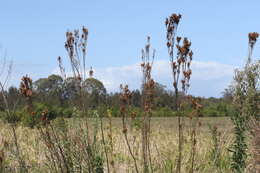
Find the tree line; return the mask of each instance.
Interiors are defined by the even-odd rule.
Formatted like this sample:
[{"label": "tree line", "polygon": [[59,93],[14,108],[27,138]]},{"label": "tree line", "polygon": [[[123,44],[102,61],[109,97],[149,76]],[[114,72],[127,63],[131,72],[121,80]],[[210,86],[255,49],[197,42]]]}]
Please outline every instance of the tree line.
[{"label": "tree line", "polygon": [[[53,74],[45,78],[41,78],[33,82],[33,100],[34,104],[50,107],[54,107],[57,109],[69,109],[68,114],[72,114],[73,110],[77,110],[77,102],[81,102],[77,88],[77,82],[78,80],[73,77],[69,77],[65,79],[58,75]],[[118,116],[120,98],[119,98],[120,92],[108,92],[101,81],[92,77],[88,77],[82,84],[84,95],[83,101],[85,105],[89,110],[93,110],[105,108],[108,108],[114,111],[114,116]],[[232,93],[232,89],[225,89],[221,98],[210,97],[210,98],[199,97],[203,106],[201,116],[228,116],[231,109]],[[175,101],[175,93],[171,90],[167,89],[167,87],[159,83],[155,83],[154,92],[154,100],[153,107],[155,111],[154,116],[174,116],[175,108],[174,109]],[[4,91],[8,96],[8,101],[10,105],[15,105],[18,110],[23,109],[26,105],[23,97],[20,93],[19,88],[12,86],[6,91]],[[131,104],[133,108],[137,110],[141,109],[142,101],[142,89],[136,89],[132,91]],[[0,97],[0,111],[4,111],[3,99]],[[180,98],[184,97],[183,93],[179,92]],[[187,106],[185,110],[189,111],[189,106]],[[69,117],[70,115],[65,115]]]}]

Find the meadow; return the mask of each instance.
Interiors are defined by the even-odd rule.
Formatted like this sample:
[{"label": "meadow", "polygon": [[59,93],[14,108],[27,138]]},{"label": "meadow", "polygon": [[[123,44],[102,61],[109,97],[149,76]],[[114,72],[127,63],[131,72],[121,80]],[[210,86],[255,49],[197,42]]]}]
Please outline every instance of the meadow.
[{"label": "meadow", "polygon": [[[201,125],[197,131],[197,143],[195,161],[195,172],[231,172],[230,165],[230,154],[228,150],[232,142],[233,137],[232,132],[232,124],[229,118],[200,118]],[[152,118],[151,125],[153,131],[151,134],[151,152],[154,172],[173,172],[177,156],[178,141],[177,130],[178,132],[177,118]],[[21,151],[22,156],[26,162],[29,172],[52,172],[48,166],[49,162],[46,156],[46,152],[48,149],[44,144],[39,134],[38,129],[33,129],[26,127],[19,126],[17,129],[17,136]],[[113,156],[115,172],[121,173],[134,171],[133,163],[123,137],[122,126],[122,122],[120,118],[112,118],[112,130],[113,146],[115,149],[113,152]],[[16,160],[15,149],[10,127],[7,125],[1,122],[0,137],[1,144],[0,149],[5,152],[5,161],[9,166],[4,169],[14,172],[18,170],[19,165]],[[191,146],[190,141],[191,132],[190,121],[187,117],[184,124],[185,128],[184,135],[184,153],[183,164],[184,172],[188,172],[190,163],[190,150]],[[86,129],[85,122],[83,118],[67,119],[68,123],[68,135],[70,139],[73,139],[81,129]],[[142,142],[139,139],[140,132],[137,130],[132,130],[129,135],[134,137],[130,140],[134,148],[135,155],[139,157],[141,153],[140,147]],[[108,136],[109,126],[109,119],[107,118],[102,121],[104,122],[105,136]],[[219,151],[216,151],[220,156],[214,155],[214,142]],[[102,135],[99,128],[97,136],[100,139]],[[214,134],[213,128],[216,128],[217,134]],[[214,141],[214,135],[217,138],[218,142]],[[138,160],[138,165],[141,166],[141,160]],[[95,120],[87,120],[91,122]],[[216,165],[218,161],[220,165]],[[105,173],[107,171],[105,165]]]},{"label": "meadow", "polygon": [[166,35],[166,46],[168,50],[170,74],[172,78],[172,87],[169,91],[165,91],[163,86],[154,80],[152,74],[153,64],[155,57],[155,49],[152,48],[150,35],[141,53],[141,61],[140,66],[142,77],[140,90],[130,91],[129,85],[120,85],[120,92],[109,94],[102,83],[93,76],[94,71],[91,67],[87,78],[86,58],[89,30],[84,26],[79,30],[69,31],[65,33],[66,38],[64,46],[72,69],[66,72],[62,57],[57,57],[60,75],[54,75],[34,81],[27,75],[22,77],[19,88],[7,86],[12,70],[12,64],[3,63],[0,84],[0,172],[37,173],[45,172],[56,173],[124,173],[130,172],[141,173],[227,173],[231,172],[240,173],[259,173],[260,167],[260,123],[259,119],[260,111],[259,93],[260,71],[260,61],[252,61],[252,55],[254,46],[259,36],[255,31],[248,34],[249,53],[245,66],[235,71],[233,83],[225,90],[223,98],[203,98],[190,95],[188,91],[191,86],[190,79],[192,75],[193,52],[191,48],[191,41],[186,37],[179,37],[176,32],[182,16],[174,13],[165,19]]}]

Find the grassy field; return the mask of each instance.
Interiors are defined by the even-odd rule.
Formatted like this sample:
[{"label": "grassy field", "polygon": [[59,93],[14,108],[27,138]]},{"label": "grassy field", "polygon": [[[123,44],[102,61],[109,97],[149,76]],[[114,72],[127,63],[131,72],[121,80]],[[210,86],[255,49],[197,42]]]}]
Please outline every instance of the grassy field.
[{"label": "grassy field", "polygon": [[[227,118],[201,118],[197,121],[201,122],[196,132],[196,144],[195,167],[195,172],[230,172],[230,158],[228,150],[232,140],[231,129],[232,131],[232,126],[231,121]],[[153,118],[151,122],[151,148],[152,162],[154,166],[154,172],[160,172],[162,169],[165,172],[172,172],[175,168],[178,148],[177,125],[177,118]],[[16,128],[18,141],[20,145],[20,149],[23,157],[30,172],[51,172],[47,165],[46,153],[47,149],[42,140],[39,134],[39,130],[19,126]],[[120,118],[112,118],[112,132],[113,146],[112,157],[115,164],[114,165],[115,172],[134,172],[134,166],[122,133],[122,124]],[[15,157],[14,142],[11,133],[11,127],[2,123],[0,125],[0,149],[4,164],[11,171],[15,171],[18,164]],[[184,128],[183,169],[188,172],[190,165],[190,153],[191,147],[190,136],[191,132],[190,121],[187,117],[184,122]],[[140,131],[136,128],[130,129],[128,133],[130,142],[137,159],[138,166],[141,166],[141,148]],[[67,135],[73,138],[80,136],[80,130],[85,129],[85,119],[68,119],[68,130]],[[107,137],[110,133],[108,119],[103,120],[104,136]],[[209,125],[217,127],[218,131],[216,135],[217,143],[214,140]],[[217,159],[215,156],[213,146],[219,154]],[[98,127],[98,139],[101,135],[100,130]],[[104,160],[104,165],[106,164]]]}]

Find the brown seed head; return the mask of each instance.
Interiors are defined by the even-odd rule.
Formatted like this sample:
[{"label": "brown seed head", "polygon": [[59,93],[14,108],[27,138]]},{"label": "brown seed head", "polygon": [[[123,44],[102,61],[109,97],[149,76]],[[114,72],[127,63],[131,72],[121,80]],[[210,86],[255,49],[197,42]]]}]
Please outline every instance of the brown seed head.
[{"label": "brown seed head", "polygon": [[94,71],[93,70],[91,66],[89,73],[90,78],[94,77],[93,76]]},{"label": "brown seed head", "polygon": [[88,29],[83,26],[82,30],[84,34],[86,34],[87,36],[88,32]]},{"label": "brown seed head", "polygon": [[167,42],[167,46],[168,48],[172,45],[171,44],[170,42]]},{"label": "brown seed head", "polygon": [[249,40],[249,42],[253,41],[257,41],[257,39],[259,36],[260,35],[256,32],[252,32],[248,34]]},{"label": "brown seed head", "polygon": [[249,42],[250,47],[252,48],[256,42],[258,37],[259,37],[259,34],[256,32],[252,32],[248,34]]},{"label": "brown seed head", "polygon": [[178,43],[181,41],[181,37],[177,37],[176,39]]},{"label": "brown seed head", "polygon": [[190,51],[189,54],[190,57],[194,56],[193,55],[193,51]]}]

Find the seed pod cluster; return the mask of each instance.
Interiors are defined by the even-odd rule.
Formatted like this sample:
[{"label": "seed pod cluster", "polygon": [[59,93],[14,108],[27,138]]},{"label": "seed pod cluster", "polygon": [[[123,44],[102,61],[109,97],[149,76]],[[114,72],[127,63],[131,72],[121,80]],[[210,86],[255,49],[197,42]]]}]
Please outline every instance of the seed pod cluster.
[{"label": "seed pod cluster", "polygon": [[128,85],[122,86],[124,85],[120,85],[120,91],[121,89],[119,100],[120,98],[120,113],[122,117],[123,123],[123,133],[126,134],[127,132],[126,120],[127,116],[127,110],[126,110],[129,104],[132,97],[132,92],[129,90]]},{"label": "seed pod cluster", "polygon": [[33,116],[34,116],[33,110],[32,97],[33,93],[32,88],[32,79],[26,75],[27,76],[22,77],[19,90],[20,90],[20,93],[26,98],[27,102],[26,108],[29,114]]},{"label": "seed pod cluster", "polygon": [[154,59],[155,55],[155,50],[153,49],[152,55],[150,55],[151,49],[150,39],[151,39],[148,35],[147,40],[147,44],[146,44],[144,49],[142,49],[141,54],[142,52],[141,60],[142,58],[141,68],[143,76],[142,86],[144,98],[143,96],[143,106],[145,111],[151,111],[153,101],[153,97],[154,91],[155,83],[151,76],[151,73]]},{"label": "seed pod cluster", "polygon": [[22,77],[19,90],[21,91],[19,92],[27,98],[33,97],[32,96],[32,79],[30,77],[26,76]]},{"label": "seed pod cluster", "polygon": [[180,14],[176,15],[178,14],[172,14],[170,17],[166,18],[165,24],[166,26],[167,36],[166,34],[167,42],[168,52],[173,59],[173,53],[175,37],[177,30],[178,25],[181,18],[181,15]]},{"label": "seed pod cluster", "polygon": [[89,77],[92,78],[94,73],[93,69],[92,68],[91,66],[89,73]]},{"label": "seed pod cluster", "polygon": [[[190,68],[192,60],[193,54],[192,50],[190,49],[191,45],[191,43],[186,37],[182,38],[183,37],[177,37],[176,40],[176,46],[177,52],[175,57],[174,55],[175,39],[177,28],[181,18],[181,15],[173,14],[168,18],[167,17],[165,24],[166,24],[166,28],[167,34],[166,33],[167,42],[167,46],[171,64],[172,73],[174,81],[173,82],[173,86],[176,92],[178,92],[178,87],[179,79],[182,81],[181,82],[181,87],[183,92],[186,93],[188,88],[190,87],[189,82],[192,72],[191,68]],[[180,78],[181,74],[181,80]]]},{"label": "seed pod cluster", "polygon": [[258,37],[259,37],[259,34],[256,32],[252,32],[248,34],[249,44],[250,47],[252,48],[256,42]]},{"label": "seed pod cluster", "polygon": [[[70,31],[66,32],[66,38],[65,45],[64,45],[69,57],[73,73],[75,78],[79,80],[85,79],[86,68],[85,65],[86,57],[87,45],[88,33],[88,29],[83,26],[81,32],[78,30]],[[59,61],[60,57],[58,60]]]}]

